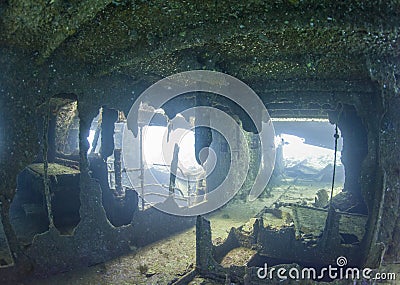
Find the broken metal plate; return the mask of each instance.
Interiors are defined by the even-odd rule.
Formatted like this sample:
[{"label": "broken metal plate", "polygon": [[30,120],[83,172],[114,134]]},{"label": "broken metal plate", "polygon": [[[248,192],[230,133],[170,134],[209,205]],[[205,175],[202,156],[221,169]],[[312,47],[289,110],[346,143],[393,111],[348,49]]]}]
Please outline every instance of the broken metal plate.
[{"label": "broken metal plate", "polygon": [[[293,219],[296,231],[296,233],[300,232],[303,234],[309,234],[317,237],[321,235],[324,229],[327,216],[328,212],[324,209],[320,209],[314,208],[299,205],[297,206],[291,206]],[[353,214],[340,212],[339,229],[340,234],[351,234],[357,236],[358,240],[361,241],[365,233],[365,227],[367,220],[367,216],[357,214]]]}]

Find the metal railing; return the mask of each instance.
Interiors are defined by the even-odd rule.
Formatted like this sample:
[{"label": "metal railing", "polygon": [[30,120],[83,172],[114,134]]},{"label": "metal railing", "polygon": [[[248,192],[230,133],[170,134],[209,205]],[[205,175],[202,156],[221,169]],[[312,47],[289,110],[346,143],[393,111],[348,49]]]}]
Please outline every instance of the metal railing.
[{"label": "metal railing", "polygon": [[[204,197],[202,201],[198,203],[193,203],[196,199],[197,196],[196,191],[199,187],[197,184],[202,184],[205,178],[200,178],[192,180],[195,176],[185,174],[182,169],[178,166],[179,171],[185,179],[177,177],[178,181],[185,181],[187,189],[184,191],[177,187],[173,188],[174,192],[172,196],[175,200],[186,202],[188,207],[192,207],[203,202],[207,200],[207,194],[206,187],[203,188],[204,193]],[[140,191],[141,203],[141,208],[143,211],[146,207],[146,205],[154,205],[155,203],[146,202],[145,196],[156,196],[160,197],[165,198],[171,197],[171,194],[167,192],[166,193],[152,192],[146,192],[143,190],[147,187],[161,187],[165,189],[169,189],[169,185],[160,183],[152,183],[146,184],[144,175],[145,171],[144,165],[140,168],[122,168],[120,173],[140,172],[139,178],[140,180],[140,186],[134,185],[122,185],[123,189],[130,188],[134,189],[139,187]],[[115,166],[115,160],[107,160],[107,168],[109,185],[111,189],[117,189],[116,180],[115,178],[116,172],[114,168]],[[161,164],[153,164],[153,166],[159,166],[164,167],[170,169],[171,165]],[[196,185],[194,189],[191,186],[191,182],[195,181]],[[176,195],[178,193],[181,195]]]}]

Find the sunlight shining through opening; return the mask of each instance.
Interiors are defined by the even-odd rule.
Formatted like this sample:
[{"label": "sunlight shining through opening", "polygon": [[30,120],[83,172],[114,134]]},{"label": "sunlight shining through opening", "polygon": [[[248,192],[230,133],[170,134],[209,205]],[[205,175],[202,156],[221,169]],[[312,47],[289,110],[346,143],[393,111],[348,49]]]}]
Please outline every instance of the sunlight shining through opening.
[{"label": "sunlight shining through opening", "polygon": [[[291,167],[296,165],[300,163],[305,163],[305,164],[313,167],[313,168],[321,170],[328,165],[333,163],[334,154],[334,150],[305,143],[305,139],[297,136],[282,133],[281,135],[275,137],[275,142],[277,147],[281,143],[283,138],[284,143],[283,147],[283,157],[286,163],[286,167]],[[341,158],[341,153],[338,149],[337,154],[337,165],[340,166],[341,165],[340,156]]]}]

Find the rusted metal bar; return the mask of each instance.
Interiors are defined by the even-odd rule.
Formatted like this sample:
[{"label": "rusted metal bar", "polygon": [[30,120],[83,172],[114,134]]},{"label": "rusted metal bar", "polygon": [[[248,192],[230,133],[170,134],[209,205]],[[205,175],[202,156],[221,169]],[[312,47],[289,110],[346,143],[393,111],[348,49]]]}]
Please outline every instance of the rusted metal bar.
[{"label": "rusted metal bar", "polygon": [[169,192],[170,196],[174,195],[175,189],[176,175],[178,167],[178,160],[179,148],[178,144],[175,144],[174,146],[173,157],[171,163],[170,175]]},{"label": "rusted metal bar", "polygon": [[115,179],[116,191],[118,194],[122,194],[123,190],[122,183],[122,173],[121,154],[122,149],[115,149],[114,152],[114,163]]},{"label": "rusted metal bar", "polygon": [[43,181],[44,185],[45,199],[48,215],[49,223],[49,228],[51,229],[55,229],[52,211],[51,197],[50,188],[50,183],[48,175],[48,134],[50,115],[50,108],[47,113],[44,117],[43,126],[43,164],[44,170]]}]

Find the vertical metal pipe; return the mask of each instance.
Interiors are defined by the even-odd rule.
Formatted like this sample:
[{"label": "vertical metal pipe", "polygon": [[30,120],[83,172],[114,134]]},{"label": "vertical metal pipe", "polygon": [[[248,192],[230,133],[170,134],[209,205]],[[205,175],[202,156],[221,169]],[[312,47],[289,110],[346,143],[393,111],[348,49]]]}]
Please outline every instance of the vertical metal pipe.
[{"label": "vertical metal pipe", "polygon": [[49,223],[49,228],[51,229],[55,228],[54,223],[52,209],[51,198],[50,187],[50,183],[48,175],[48,139],[49,123],[50,117],[49,119],[50,107],[49,105],[46,115],[44,116],[43,127],[43,162],[44,172],[43,176],[44,188],[45,198],[48,215]]},{"label": "vertical metal pipe", "polygon": [[173,157],[171,162],[170,173],[169,193],[170,196],[173,196],[175,192],[176,178],[177,171],[178,167],[178,160],[179,148],[178,144],[175,143],[173,153]]},{"label": "vertical metal pipe", "polygon": [[92,147],[90,151],[90,153],[95,153],[98,143],[100,135],[102,130],[101,131],[102,119],[102,112],[103,108],[100,108],[99,113],[98,122],[97,120],[97,125],[94,136],[92,143]]},{"label": "vertical metal pipe", "polygon": [[192,206],[191,205],[191,187],[190,185],[191,177],[192,176],[188,175],[187,180],[187,192],[188,196],[187,199],[188,207]]},{"label": "vertical metal pipe", "polygon": [[115,149],[114,152],[114,169],[115,179],[116,191],[118,195],[122,195],[123,190],[122,183],[122,173],[121,154],[121,149]]},{"label": "vertical metal pipe", "polygon": [[144,193],[144,172],[143,153],[143,135],[142,131],[143,127],[141,125],[139,128],[140,135],[139,133],[139,139],[140,157],[140,177],[141,189],[142,209],[143,211],[145,206]]}]

